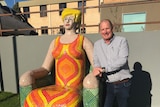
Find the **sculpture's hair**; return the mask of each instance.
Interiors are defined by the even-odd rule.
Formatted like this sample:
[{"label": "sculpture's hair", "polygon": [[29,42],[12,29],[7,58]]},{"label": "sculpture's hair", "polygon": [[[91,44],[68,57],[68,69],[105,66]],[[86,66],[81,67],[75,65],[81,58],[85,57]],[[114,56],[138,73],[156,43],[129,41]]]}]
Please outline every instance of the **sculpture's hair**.
[{"label": "sculpture's hair", "polygon": [[76,9],[66,8],[62,11],[61,18],[62,16],[62,20],[64,20],[64,18],[68,15],[73,15],[75,20],[73,20],[77,23],[80,23],[81,21],[81,11]]}]

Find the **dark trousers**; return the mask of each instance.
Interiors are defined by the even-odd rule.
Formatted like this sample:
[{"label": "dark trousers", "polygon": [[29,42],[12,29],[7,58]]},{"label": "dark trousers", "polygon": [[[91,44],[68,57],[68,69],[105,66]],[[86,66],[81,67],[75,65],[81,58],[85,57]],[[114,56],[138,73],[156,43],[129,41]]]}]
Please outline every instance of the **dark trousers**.
[{"label": "dark trousers", "polygon": [[104,107],[105,98],[107,87],[106,86],[106,82],[104,81],[99,81],[99,107]]},{"label": "dark trousers", "polygon": [[113,104],[115,100],[115,97],[118,105],[118,107],[128,107],[128,106],[127,102],[128,104],[129,93],[131,85],[131,81],[129,79],[129,81],[122,83],[116,84],[110,83],[106,83],[107,87],[105,102],[104,107],[113,107]]}]

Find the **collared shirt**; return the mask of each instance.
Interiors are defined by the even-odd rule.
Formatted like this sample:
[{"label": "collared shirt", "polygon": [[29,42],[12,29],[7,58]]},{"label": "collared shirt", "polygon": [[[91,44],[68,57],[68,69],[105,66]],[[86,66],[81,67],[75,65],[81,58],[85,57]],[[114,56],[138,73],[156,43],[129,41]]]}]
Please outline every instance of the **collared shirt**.
[{"label": "collared shirt", "polygon": [[123,37],[117,36],[114,35],[112,39],[110,44],[106,44],[104,40],[102,39],[96,41],[94,45],[94,67],[105,67],[105,72],[110,72],[121,69],[120,70],[120,71],[114,74],[108,76],[108,82],[113,82],[121,80],[128,78],[130,78],[133,76],[130,73],[129,67],[128,64],[129,49],[127,39]]}]

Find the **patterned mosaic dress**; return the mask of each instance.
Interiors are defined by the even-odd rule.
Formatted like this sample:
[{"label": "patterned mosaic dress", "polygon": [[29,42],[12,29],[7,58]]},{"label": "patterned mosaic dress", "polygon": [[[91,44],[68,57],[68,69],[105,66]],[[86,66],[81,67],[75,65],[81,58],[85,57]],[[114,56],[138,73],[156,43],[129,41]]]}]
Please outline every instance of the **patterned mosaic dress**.
[{"label": "patterned mosaic dress", "polygon": [[85,74],[85,53],[82,46],[83,46],[83,42],[84,36],[80,35],[78,35],[78,37],[72,43],[66,44],[62,44],[60,41],[60,36],[58,36],[55,40],[55,48],[52,53],[53,57],[57,60],[55,60],[56,68],[55,72],[56,78],[55,76],[56,81],[55,85],[53,85],[41,88],[36,89],[32,91],[31,92],[27,97],[24,103],[24,107],[80,107],[80,106],[82,99],[82,82],[84,78]]}]

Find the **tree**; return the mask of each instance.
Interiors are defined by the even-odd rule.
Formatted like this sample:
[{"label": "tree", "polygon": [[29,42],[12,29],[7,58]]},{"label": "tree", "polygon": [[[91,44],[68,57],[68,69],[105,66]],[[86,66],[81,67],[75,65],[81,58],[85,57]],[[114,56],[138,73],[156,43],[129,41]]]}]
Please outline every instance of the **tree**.
[{"label": "tree", "polygon": [[20,13],[20,10],[18,2],[16,2],[12,8],[12,9],[18,13]]}]

